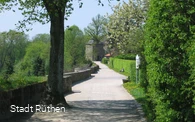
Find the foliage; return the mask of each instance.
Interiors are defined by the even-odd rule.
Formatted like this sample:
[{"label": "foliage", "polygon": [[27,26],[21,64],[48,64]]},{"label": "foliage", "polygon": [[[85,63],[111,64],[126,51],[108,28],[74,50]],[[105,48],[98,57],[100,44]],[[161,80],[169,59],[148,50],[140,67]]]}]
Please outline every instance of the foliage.
[{"label": "foliage", "polygon": [[83,33],[78,27],[74,25],[69,28],[65,30],[65,48],[64,46],[65,50],[64,57],[65,63],[64,61],[65,66],[64,68],[65,70],[69,70],[80,65],[85,63],[85,48],[86,40],[83,39],[85,39]]},{"label": "foliage", "polygon": [[115,58],[129,60],[135,60],[136,55],[134,54],[121,54],[116,56],[115,57]]},{"label": "foliage", "polygon": [[45,74],[45,69],[44,60],[39,57],[37,57],[33,63],[33,75],[36,76],[44,76]]},{"label": "foliage", "polygon": [[2,71],[2,69],[8,68],[13,67],[13,65],[17,63],[24,57],[25,53],[25,49],[28,43],[28,39],[26,34],[12,30],[8,31],[10,32],[4,32],[0,33],[0,71]]},{"label": "foliage", "polygon": [[30,76],[24,76],[16,74],[12,74],[8,79],[4,79],[4,77],[2,76],[0,76],[0,86],[1,90],[6,91],[13,89],[18,89],[16,88],[24,87],[28,85],[31,85],[32,84],[46,81],[47,79],[46,77],[42,77]]},{"label": "foliage", "polygon": [[193,54],[194,32],[194,24],[195,26],[194,18],[195,14],[194,1],[178,1],[164,0],[166,1],[151,0],[148,18],[145,29],[146,40],[144,44],[144,51],[146,63],[147,79],[147,85],[146,89],[148,97],[149,102],[151,106],[151,110],[153,115],[152,117],[153,121],[164,122],[190,122],[195,121],[194,118],[195,114],[193,106],[195,105],[193,100],[195,100],[194,83],[194,65]]},{"label": "foliage", "polygon": [[[23,74],[30,75],[35,74],[33,75],[43,74],[41,75],[45,74],[42,72],[44,72],[48,73],[48,69],[49,65],[48,67],[49,63],[48,65],[49,59],[49,50],[50,46],[49,42],[45,42],[45,40],[40,40],[38,41],[32,41],[28,46],[26,49],[26,53],[23,60],[22,61],[18,67],[18,72],[23,72]],[[41,60],[41,64],[37,62],[36,61],[40,59]],[[37,68],[37,65],[41,65],[39,66]],[[37,40],[39,39],[34,38]],[[36,70],[34,69],[39,68]],[[39,72],[41,71],[42,73]],[[33,64],[35,65],[32,65]]]},{"label": "foliage", "polygon": [[89,24],[84,30],[85,34],[90,36],[91,38],[92,39],[97,42],[100,42],[106,35],[106,25],[108,22],[108,20],[104,17],[99,14],[94,18],[92,18],[92,23]]},{"label": "foliage", "polygon": [[47,43],[51,42],[50,41],[50,35],[48,34],[38,34],[34,36],[32,40],[33,42],[37,41],[41,41]]},{"label": "foliage", "polygon": [[[43,0],[37,0],[33,1],[27,0],[1,0],[0,3],[0,12],[1,12],[5,10],[11,10],[14,12],[17,10],[21,11],[21,12],[25,19],[18,21],[17,27],[20,29],[25,29],[28,31],[32,29],[28,27],[28,25],[32,25],[34,22],[38,22],[42,24],[45,24],[51,21],[50,18],[53,13],[49,10],[51,9],[53,12],[57,13],[55,15],[59,14],[59,12],[64,11],[66,11],[66,14],[63,19],[67,19],[69,17],[73,10],[72,4],[72,0],[59,0],[55,1]],[[79,7],[83,7],[82,6],[83,3],[81,1],[77,1],[79,2]],[[60,9],[59,10],[58,12],[58,9],[53,9],[54,5],[55,6]]]},{"label": "foliage", "polygon": [[138,102],[144,103],[145,99],[145,95],[144,90],[140,85],[135,83],[136,82],[128,82],[124,84],[123,85],[131,95],[133,95]]},{"label": "foliage", "polygon": [[126,60],[114,58],[110,58],[109,61],[108,66],[109,64],[109,67],[117,70],[118,71],[119,71],[123,69],[125,73],[129,74],[130,78],[131,81],[135,82],[136,80],[136,72],[135,61],[133,60]]},{"label": "foliage", "polygon": [[4,76],[4,79],[8,79],[10,75],[14,73],[14,67],[12,63],[10,62],[12,61],[8,61],[7,63],[6,61],[6,70],[4,74],[3,72]]},{"label": "foliage", "polygon": [[105,57],[101,59],[103,60],[101,62],[105,64],[108,64],[109,59]]},{"label": "foliage", "polygon": [[117,4],[119,5],[113,7],[113,14],[109,16],[109,22],[107,26],[108,32],[108,42],[109,46],[111,49],[113,48],[123,54],[128,53],[133,53],[135,54],[140,52],[140,43],[142,39],[143,41],[143,25],[146,19],[146,15],[148,3],[148,0],[138,0],[132,1],[134,0],[129,0],[129,2],[128,3],[124,2],[121,6],[121,4]]}]

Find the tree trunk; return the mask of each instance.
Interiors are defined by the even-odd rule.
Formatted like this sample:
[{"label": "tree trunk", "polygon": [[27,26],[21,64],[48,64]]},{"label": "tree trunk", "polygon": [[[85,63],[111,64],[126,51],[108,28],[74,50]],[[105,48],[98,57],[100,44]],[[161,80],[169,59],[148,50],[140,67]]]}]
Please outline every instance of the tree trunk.
[{"label": "tree trunk", "polygon": [[64,60],[64,25],[65,7],[66,3],[63,3],[59,4],[53,1],[47,0],[43,0],[50,17],[51,26],[50,27],[50,39],[51,43],[50,54],[49,73],[48,80],[49,91],[51,92],[51,100],[52,104],[55,104],[62,103],[66,105],[67,105],[66,101],[64,97],[64,92],[62,87],[63,78]]},{"label": "tree trunk", "polygon": [[50,67],[49,71],[48,82],[49,87],[52,93],[53,98],[55,99],[53,100],[54,104],[56,104],[60,102],[64,102],[64,95],[62,90],[61,92],[61,85],[63,81],[63,76],[64,58],[64,14],[61,12],[59,12],[60,14],[56,16],[57,15],[51,15],[51,26],[50,31],[51,41],[50,58],[50,62],[49,67]]}]

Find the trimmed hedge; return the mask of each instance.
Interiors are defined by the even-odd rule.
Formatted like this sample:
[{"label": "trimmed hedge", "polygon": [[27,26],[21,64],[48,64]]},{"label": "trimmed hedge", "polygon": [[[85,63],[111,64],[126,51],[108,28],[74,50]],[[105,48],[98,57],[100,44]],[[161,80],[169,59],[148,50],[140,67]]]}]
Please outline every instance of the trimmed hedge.
[{"label": "trimmed hedge", "polygon": [[130,78],[130,80],[135,82],[136,80],[136,73],[135,60],[127,60],[114,58],[110,58],[109,60],[109,64],[108,64],[110,68],[112,68],[118,71],[122,70],[123,68],[124,70],[124,72],[129,74]]},{"label": "trimmed hedge", "polygon": [[145,34],[144,53],[146,61],[146,69],[147,83],[146,89],[149,103],[148,106],[150,106],[152,113],[151,117],[151,121],[160,122],[195,122],[195,76],[194,68],[195,66],[194,60],[194,56],[195,24],[194,18],[195,16],[195,1],[190,0],[188,1],[165,0],[161,1],[157,0],[151,0],[147,19],[145,27]]},{"label": "trimmed hedge", "polygon": [[101,62],[105,64],[108,64],[109,59],[105,57],[104,57]]},{"label": "trimmed hedge", "polygon": [[128,60],[135,60],[136,55],[134,54],[123,54],[113,57],[115,58]]}]

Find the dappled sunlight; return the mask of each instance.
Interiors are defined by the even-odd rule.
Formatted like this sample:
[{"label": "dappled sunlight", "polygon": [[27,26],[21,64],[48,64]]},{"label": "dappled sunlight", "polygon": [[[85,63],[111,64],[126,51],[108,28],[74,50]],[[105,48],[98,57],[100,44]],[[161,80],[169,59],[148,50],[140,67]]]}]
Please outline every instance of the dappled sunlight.
[{"label": "dappled sunlight", "polygon": [[[144,122],[144,118],[143,120],[139,115],[138,110],[137,112],[137,107],[134,100],[92,100],[87,101],[83,100],[85,101],[75,101],[67,102],[73,107],[71,108],[66,110],[66,112],[44,113],[35,113],[30,119],[26,120],[26,121],[27,122],[35,121],[44,122],[93,122],[122,122],[120,121],[127,122],[125,121],[132,122]],[[11,121],[17,121],[15,120],[17,119],[13,120]],[[25,121],[25,120],[23,118],[23,121]],[[19,121],[20,119],[16,120]]]}]

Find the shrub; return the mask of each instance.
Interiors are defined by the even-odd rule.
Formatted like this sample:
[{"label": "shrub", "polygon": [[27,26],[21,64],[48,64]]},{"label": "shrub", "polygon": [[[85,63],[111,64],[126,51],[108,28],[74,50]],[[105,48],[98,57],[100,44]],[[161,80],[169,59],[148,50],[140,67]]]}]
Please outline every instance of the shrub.
[{"label": "shrub", "polygon": [[33,75],[38,76],[44,76],[45,74],[45,66],[43,58],[42,60],[39,56],[34,60],[33,65]]},{"label": "shrub", "polygon": [[109,67],[117,70],[118,71],[122,70],[123,68],[124,70],[124,72],[128,74],[130,78],[130,80],[135,82],[136,80],[136,72],[135,61],[133,60],[126,60],[114,58],[110,58],[109,61]]},{"label": "shrub", "polygon": [[115,58],[128,60],[135,60],[136,56],[135,54],[123,54],[113,57]]},{"label": "shrub", "polygon": [[102,60],[102,63],[107,64],[108,64],[109,59],[108,59],[104,57]]},{"label": "shrub", "polygon": [[5,91],[18,88],[21,87],[22,87],[32,84],[42,82],[47,80],[47,78],[45,77],[29,76],[25,76],[17,74],[13,74],[11,75],[6,79],[2,76],[0,76],[0,82],[1,90]]},{"label": "shrub", "polygon": [[193,92],[194,82],[194,78],[190,79],[190,75],[194,74],[192,69],[189,63],[189,58],[188,47],[191,47],[191,40],[194,40],[193,36],[194,34],[194,28],[195,22],[193,17],[195,16],[195,1],[176,1],[166,0],[162,1],[156,0],[150,0],[150,7],[148,17],[145,28],[145,32],[146,38],[144,45],[144,51],[147,67],[146,65],[147,79],[148,83],[146,89],[147,89],[148,99],[150,101],[151,109],[154,110],[153,116],[154,120],[152,121],[163,122],[190,122],[195,121],[193,109],[193,99],[195,100],[193,97],[195,96]]}]

